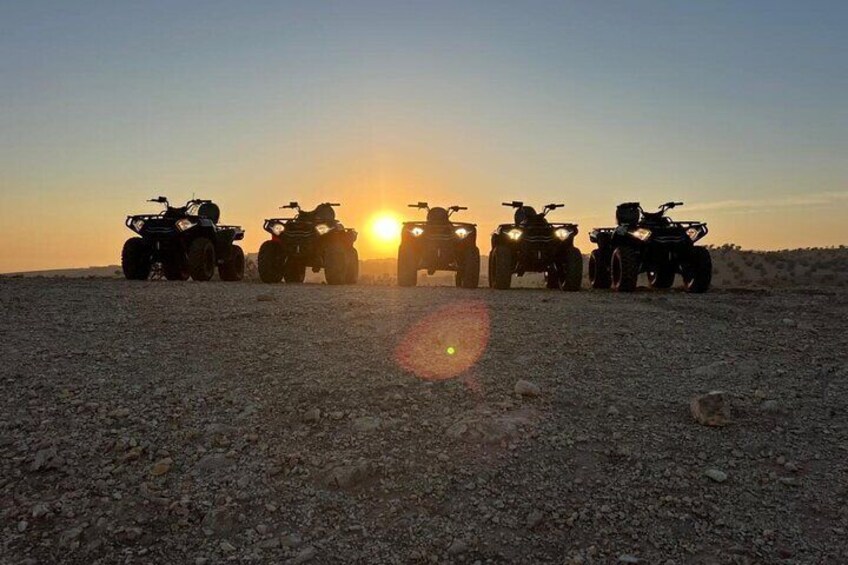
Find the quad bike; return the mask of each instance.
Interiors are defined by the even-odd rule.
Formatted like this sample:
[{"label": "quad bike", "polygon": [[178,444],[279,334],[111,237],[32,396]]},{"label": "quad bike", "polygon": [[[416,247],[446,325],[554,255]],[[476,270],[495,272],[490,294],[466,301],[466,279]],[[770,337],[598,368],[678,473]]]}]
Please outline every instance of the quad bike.
[{"label": "quad bike", "polygon": [[671,201],[660,206],[657,212],[645,212],[638,202],[620,204],[616,210],[617,228],[595,228],[590,235],[590,240],[598,246],[592,251],[589,261],[589,276],[592,287],[597,289],[610,288],[623,292],[629,292],[635,290],[639,273],[647,272],[650,288],[669,288],[673,285],[675,277],[678,273],[682,276],[686,292],[705,293],[710,287],[712,273],[710,251],[694,244],[708,234],[707,223],[690,221],[673,221],[665,215],[667,211],[684,203]]},{"label": "quad bike", "polygon": [[244,231],[240,226],[219,225],[220,209],[210,200],[191,199],[183,207],[172,207],[166,197],[161,196],[148,201],[165,205],[163,213],[127,216],[125,225],[140,236],[128,239],[122,248],[122,269],[126,278],[132,280],[147,280],[156,267],[161,267],[162,274],[169,280],[186,280],[190,277],[197,281],[207,281],[211,279],[217,266],[221,281],[239,281],[243,278],[245,262],[244,251],[233,242],[244,239]]},{"label": "quad bike", "polygon": [[327,284],[334,285],[357,283],[359,268],[358,251],[353,247],[358,235],[354,229],[346,228],[335,218],[334,207],[339,207],[338,203],[322,203],[311,211],[303,211],[296,201],[280,208],[297,210],[293,218],[278,218],[265,220],[264,229],[271,234],[271,239],[263,243],[259,250],[258,269],[261,280],[266,283],[277,283],[284,279],[286,283],[302,283],[305,278],[306,269],[310,268],[317,273],[323,268]]},{"label": "quad bike", "polygon": [[527,272],[544,272],[547,287],[568,291],[577,291],[581,288],[583,261],[580,250],[574,246],[574,238],[578,232],[578,225],[570,223],[549,223],[546,218],[547,213],[563,206],[563,204],[547,204],[541,213],[519,201],[513,201],[501,204],[515,208],[514,223],[499,225],[491,237],[492,246],[488,264],[489,286],[496,289],[510,289],[513,273],[521,277]]},{"label": "quad bike", "polygon": [[415,286],[417,282],[417,271],[424,268],[431,275],[439,270],[455,272],[455,283],[457,287],[468,288],[477,288],[479,283],[480,253],[476,243],[476,225],[469,223],[450,222],[450,216],[454,213],[468,208],[459,206],[451,206],[447,208],[437,207],[430,208],[426,201],[408,205],[414,208],[427,210],[427,217],[425,222],[415,221],[403,223],[397,263],[398,285],[405,287]]}]

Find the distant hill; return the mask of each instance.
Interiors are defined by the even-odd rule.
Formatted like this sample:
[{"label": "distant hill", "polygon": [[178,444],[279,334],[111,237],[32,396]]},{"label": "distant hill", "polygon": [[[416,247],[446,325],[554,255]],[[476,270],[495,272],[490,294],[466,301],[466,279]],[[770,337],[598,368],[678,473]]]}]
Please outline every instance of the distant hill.
[{"label": "distant hill", "polygon": [[[714,286],[727,288],[744,287],[840,286],[848,288],[848,250],[846,246],[773,251],[759,251],[743,250],[732,243],[717,247],[710,247],[714,268]],[[122,274],[119,265],[110,265],[84,268],[50,270],[6,274],[1,277],[120,278]],[[360,264],[360,284],[388,285],[396,282],[396,259],[385,259],[363,260]],[[453,273],[440,272],[430,276],[422,272],[419,276],[419,285],[453,285]],[[521,287],[541,287],[545,284],[540,274],[529,274],[515,280],[514,285]],[[246,280],[259,280],[256,268],[256,254],[252,253],[247,256]],[[481,257],[481,286],[487,285],[486,274],[487,256]],[[324,282],[323,273],[307,272],[307,282]],[[584,276],[587,264],[584,260]]]}]

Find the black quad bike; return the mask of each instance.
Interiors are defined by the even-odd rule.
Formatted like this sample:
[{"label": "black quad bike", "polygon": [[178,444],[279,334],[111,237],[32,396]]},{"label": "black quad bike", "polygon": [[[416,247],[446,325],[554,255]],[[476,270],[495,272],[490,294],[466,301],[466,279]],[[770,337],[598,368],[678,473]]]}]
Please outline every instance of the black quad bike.
[{"label": "black quad bike", "polygon": [[303,283],[308,266],[314,273],[324,269],[326,281],[329,285],[355,284],[358,278],[359,268],[358,251],[353,247],[358,235],[354,229],[346,228],[335,218],[334,207],[339,207],[339,203],[322,203],[311,211],[303,211],[296,201],[280,208],[297,210],[294,218],[278,218],[265,220],[264,229],[271,234],[271,239],[261,245],[258,257],[258,269],[261,280],[266,283],[277,283],[284,279],[286,283]]},{"label": "black quad bike", "polygon": [[186,280],[190,277],[196,281],[207,281],[212,279],[216,266],[222,281],[238,281],[243,279],[245,262],[244,251],[233,242],[244,239],[244,231],[240,226],[219,225],[220,209],[210,200],[193,199],[180,207],[172,207],[164,196],[160,196],[148,201],[165,205],[165,210],[158,214],[133,215],[126,218],[126,226],[141,237],[131,237],[125,242],[122,252],[122,269],[126,278],[132,280],[147,280],[156,267],[160,265],[162,274],[169,280]]},{"label": "black quad bike", "polygon": [[567,291],[578,291],[581,286],[583,271],[583,260],[580,250],[574,246],[574,238],[578,232],[578,225],[570,223],[549,223],[546,218],[547,213],[563,206],[563,204],[547,204],[541,213],[519,201],[511,201],[502,205],[515,208],[513,224],[500,224],[492,235],[492,246],[488,264],[489,286],[496,289],[510,289],[513,273],[522,276],[527,272],[544,272],[547,287]]},{"label": "black quad bike", "polygon": [[450,222],[450,216],[454,213],[468,208],[459,206],[451,206],[447,208],[437,207],[430,208],[427,202],[419,202],[408,206],[415,208],[427,210],[427,217],[425,222],[404,222],[398,254],[397,269],[399,286],[408,287],[417,285],[417,271],[425,268],[430,275],[439,270],[455,271],[455,283],[457,287],[468,288],[477,288],[479,283],[480,253],[476,243],[476,224],[454,222]]},{"label": "black quad bike", "polygon": [[669,202],[660,206],[657,212],[645,212],[638,202],[620,204],[616,210],[617,228],[595,228],[590,235],[590,240],[598,246],[592,251],[589,261],[589,275],[592,287],[598,289],[612,288],[626,293],[635,290],[639,273],[647,272],[650,288],[669,288],[673,285],[676,274],[681,273],[686,291],[696,293],[706,292],[710,286],[712,274],[711,258],[708,249],[694,244],[708,234],[707,226],[704,222],[684,221],[674,221],[666,216],[666,211],[683,204],[682,202]]}]

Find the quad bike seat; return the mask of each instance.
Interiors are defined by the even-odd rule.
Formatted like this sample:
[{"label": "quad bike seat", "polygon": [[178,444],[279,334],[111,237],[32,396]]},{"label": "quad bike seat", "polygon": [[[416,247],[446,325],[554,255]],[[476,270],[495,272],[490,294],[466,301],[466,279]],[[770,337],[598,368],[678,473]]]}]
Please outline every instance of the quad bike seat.
[{"label": "quad bike seat", "polygon": [[427,214],[427,223],[434,224],[449,224],[449,216],[447,210],[444,208],[438,207],[434,207],[429,210]]},{"label": "quad bike seat", "polygon": [[220,211],[219,207],[215,204],[211,202],[205,202],[198,207],[198,216],[206,218],[213,222],[215,224],[217,224],[220,218]]},{"label": "quad bike seat", "polygon": [[543,217],[539,215],[533,207],[529,206],[522,206],[517,208],[514,214],[514,218],[515,224],[521,225],[546,223]]},{"label": "quad bike seat", "polygon": [[616,220],[619,225],[633,225],[639,222],[640,216],[640,207],[639,203],[623,203],[616,207]]}]

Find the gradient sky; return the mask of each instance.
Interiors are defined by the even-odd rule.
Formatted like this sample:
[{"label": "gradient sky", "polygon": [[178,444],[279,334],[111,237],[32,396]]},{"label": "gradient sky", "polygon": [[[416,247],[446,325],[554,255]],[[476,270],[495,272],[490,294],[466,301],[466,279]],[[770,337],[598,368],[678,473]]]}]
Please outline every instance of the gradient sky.
[{"label": "gradient sky", "polygon": [[[676,218],[708,220],[712,232],[705,242],[765,249],[848,243],[844,230],[848,211],[848,3],[780,1],[428,2],[379,1],[297,2],[37,2],[0,1],[0,272],[118,263],[121,244],[131,234],[123,225],[124,215],[158,210],[143,200],[162,193],[180,201],[193,195],[216,199],[223,209],[222,220],[247,227],[246,250],[255,251],[266,235],[260,225],[283,202],[341,200],[340,220],[363,231],[372,213],[383,209],[407,215],[406,203],[419,200],[470,206],[462,219],[478,222],[483,235],[510,216],[500,201],[566,202],[555,218],[578,221],[584,229],[578,243],[588,252],[587,228],[610,223],[616,202],[637,199],[650,206],[671,199],[686,201]],[[359,246],[363,259],[394,255],[363,233]],[[488,254],[485,234],[479,246]]]}]

